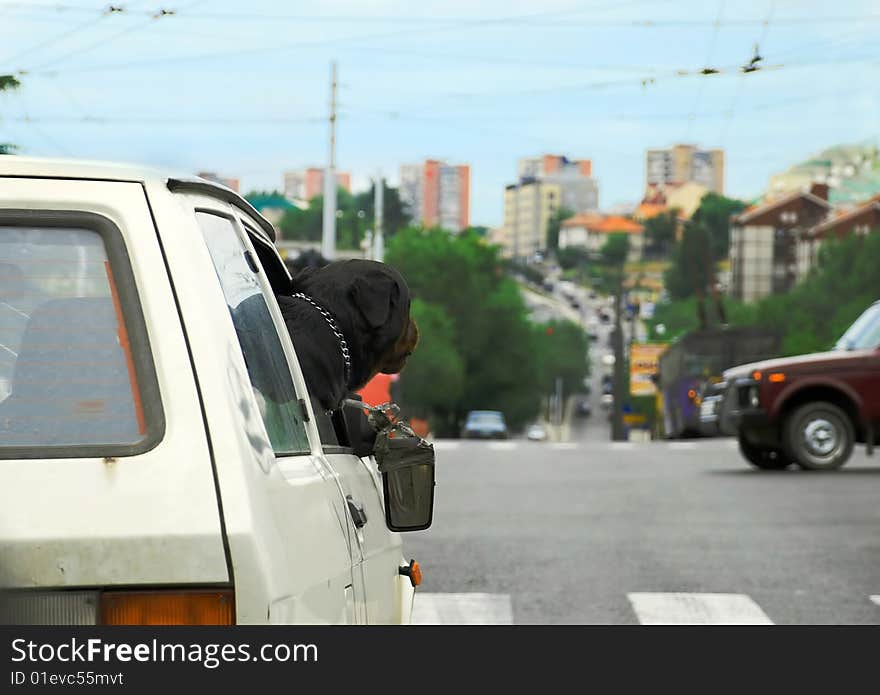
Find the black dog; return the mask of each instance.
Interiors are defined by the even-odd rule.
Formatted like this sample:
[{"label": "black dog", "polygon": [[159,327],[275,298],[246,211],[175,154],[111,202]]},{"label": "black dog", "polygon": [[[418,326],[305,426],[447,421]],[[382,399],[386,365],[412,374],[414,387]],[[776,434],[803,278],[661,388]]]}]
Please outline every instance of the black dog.
[{"label": "black dog", "polygon": [[307,267],[293,276],[290,294],[277,295],[277,300],[297,354],[309,392],[327,411],[338,409],[349,394],[360,389],[377,373],[395,374],[401,371],[418,341],[418,329],[410,314],[410,292],[405,280],[395,269],[381,262],[362,260],[335,261],[323,267]]}]

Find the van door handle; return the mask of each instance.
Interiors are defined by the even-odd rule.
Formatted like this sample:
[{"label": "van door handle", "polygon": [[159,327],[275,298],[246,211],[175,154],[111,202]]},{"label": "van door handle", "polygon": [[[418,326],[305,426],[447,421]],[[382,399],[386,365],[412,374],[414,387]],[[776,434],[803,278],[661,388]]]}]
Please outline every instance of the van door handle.
[{"label": "van door handle", "polygon": [[366,524],[368,519],[362,504],[353,499],[351,495],[346,496],[347,505],[353,521],[357,528],[361,528]]}]

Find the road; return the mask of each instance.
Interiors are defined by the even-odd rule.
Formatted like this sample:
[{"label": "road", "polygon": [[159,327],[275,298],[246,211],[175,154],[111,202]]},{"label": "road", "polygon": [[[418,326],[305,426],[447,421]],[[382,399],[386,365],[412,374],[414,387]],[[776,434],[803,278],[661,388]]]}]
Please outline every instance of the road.
[{"label": "road", "polygon": [[430,530],[404,535],[405,553],[421,562],[425,578],[417,596],[416,622],[551,624],[631,624],[641,622],[732,622],[794,624],[880,624],[880,506],[880,462],[858,451],[846,467],[834,473],[760,472],[747,467],[729,438],[680,442],[622,443],[588,441],[579,443],[437,441],[437,481],[434,523]]},{"label": "road", "polygon": [[[593,415],[585,419],[568,414],[559,441],[531,442],[522,439],[493,443],[449,440],[436,442],[438,480],[433,528],[403,536],[405,552],[422,563],[425,579],[417,595],[414,623],[631,624],[639,623],[880,624],[880,458],[868,459],[860,448],[846,467],[834,473],[764,472],[751,469],[740,457],[735,442],[727,438],[666,442],[611,442],[609,418],[599,405],[602,356],[609,351],[610,324],[598,324],[598,339],[591,344]],[[580,319],[585,324],[604,300],[580,296],[581,310],[573,310],[563,298],[528,294],[527,301],[538,316]]]}]

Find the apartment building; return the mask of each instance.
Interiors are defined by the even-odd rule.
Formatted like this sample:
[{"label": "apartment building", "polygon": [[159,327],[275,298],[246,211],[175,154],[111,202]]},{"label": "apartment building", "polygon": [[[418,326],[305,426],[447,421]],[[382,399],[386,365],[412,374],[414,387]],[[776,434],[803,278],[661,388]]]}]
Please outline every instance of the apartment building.
[{"label": "apartment building", "polygon": [[[324,193],[324,168],[313,167],[300,170],[288,170],[283,173],[283,190],[285,197],[291,200],[299,200],[308,201]],[[336,171],[337,187],[351,192],[351,177],[349,172],[342,172]]]},{"label": "apartment building", "polygon": [[547,248],[547,238],[550,221],[558,209],[561,196],[561,188],[559,184],[534,178],[525,178],[514,184],[506,186],[504,194],[504,211],[503,256],[513,258],[527,258]]},{"label": "apartment building", "polygon": [[402,202],[408,206],[414,221],[426,227],[440,227],[457,233],[470,225],[469,209],[470,205],[470,166],[465,164],[452,165],[439,160],[429,159],[422,163],[402,165],[400,169],[400,185],[399,192]]},{"label": "apartment building", "polygon": [[678,144],[666,149],[649,149],[646,153],[646,198],[654,194],[691,182],[698,184],[708,190],[720,194],[724,193],[724,149],[703,150],[694,145],[686,144]]},{"label": "apartment building", "polygon": [[517,174],[517,183],[506,186],[504,194],[504,241],[503,254],[508,257],[527,257],[538,251],[546,250],[550,222],[557,211],[563,208],[576,213],[596,211],[598,207],[598,184],[592,175],[592,162],[587,159],[570,159],[562,155],[547,154],[539,156],[518,159]]}]

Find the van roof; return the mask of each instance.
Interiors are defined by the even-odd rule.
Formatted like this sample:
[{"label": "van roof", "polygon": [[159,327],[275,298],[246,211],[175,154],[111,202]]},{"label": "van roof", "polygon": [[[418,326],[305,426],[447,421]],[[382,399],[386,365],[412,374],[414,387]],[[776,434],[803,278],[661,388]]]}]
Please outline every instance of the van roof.
[{"label": "van roof", "polygon": [[252,216],[259,222],[262,231],[272,243],[277,239],[273,225],[267,220],[240,194],[220,184],[182,172],[175,172],[135,164],[105,161],[33,157],[14,155],[1,155],[0,160],[0,177],[55,178],[130,182],[143,183],[150,182],[168,186],[172,190],[184,192],[196,192],[219,198],[238,207]]}]

